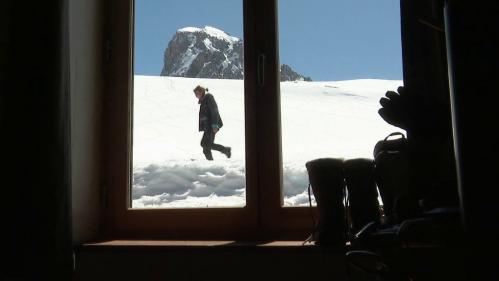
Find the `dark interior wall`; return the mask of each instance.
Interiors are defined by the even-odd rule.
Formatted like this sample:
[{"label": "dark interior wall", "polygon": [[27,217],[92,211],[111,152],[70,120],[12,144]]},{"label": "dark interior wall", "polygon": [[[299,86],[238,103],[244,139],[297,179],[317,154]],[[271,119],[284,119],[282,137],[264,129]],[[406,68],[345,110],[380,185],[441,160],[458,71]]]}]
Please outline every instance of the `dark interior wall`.
[{"label": "dark interior wall", "polygon": [[[477,1],[472,5],[464,1],[448,0],[445,10],[446,29],[448,46],[449,65],[456,157],[458,161],[459,188],[463,219],[469,248],[468,262],[477,266],[470,267],[470,280],[493,280],[480,277],[497,278],[499,262],[497,255],[499,231],[499,206],[497,198],[497,189],[499,185],[499,139],[498,128],[499,112],[498,108],[499,92],[496,83],[499,77],[499,31],[497,20],[499,5],[498,1]],[[474,262],[478,259],[479,263]]]},{"label": "dark interior wall", "polygon": [[[7,56],[7,51],[9,47],[10,43],[9,36],[10,38],[10,23],[11,23],[9,11],[10,11],[10,1],[2,1],[0,4],[0,35],[1,33],[0,40],[0,66],[2,66],[0,69],[0,85],[4,85],[6,81],[5,70],[3,66],[7,65],[6,64]],[[0,104],[2,104],[2,95],[0,95]]]},{"label": "dark interior wall", "polygon": [[58,280],[68,276],[72,267],[71,233],[69,212],[70,208],[70,170],[69,135],[67,65],[67,42],[65,36],[65,2],[61,0],[49,1],[2,1],[0,16],[6,22],[7,29],[2,35],[2,59],[0,67],[2,75],[0,90],[2,97],[0,107],[1,117],[1,149],[2,223],[1,255],[3,259],[0,280]]},{"label": "dark interior wall", "polygon": [[451,83],[452,88],[451,95],[453,103],[454,133],[457,137],[456,152],[460,163],[461,195],[465,212],[465,222],[469,231],[480,237],[486,238],[493,233],[497,234],[499,230],[490,228],[489,222],[499,223],[499,210],[490,208],[498,205],[496,198],[493,193],[498,185],[499,165],[497,158],[499,154],[499,136],[496,132],[498,128],[499,112],[497,108],[499,99],[499,91],[495,83],[499,77],[499,30],[496,16],[499,12],[499,6],[496,2],[482,1],[478,4],[471,7],[459,1],[448,1],[446,16],[449,47]]}]

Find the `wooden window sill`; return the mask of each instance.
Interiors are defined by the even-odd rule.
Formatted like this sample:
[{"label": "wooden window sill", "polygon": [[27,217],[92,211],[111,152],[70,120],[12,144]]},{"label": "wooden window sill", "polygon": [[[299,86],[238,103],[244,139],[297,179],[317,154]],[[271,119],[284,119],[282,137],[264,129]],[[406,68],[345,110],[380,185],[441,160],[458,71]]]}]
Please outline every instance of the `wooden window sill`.
[{"label": "wooden window sill", "polygon": [[91,251],[96,250],[127,250],[138,249],[142,250],[165,249],[174,249],[213,250],[217,249],[221,250],[242,249],[252,249],[258,251],[272,250],[297,251],[326,252],[344,254],[349,248],[349,243],[346,244],[345,250],[328,249],[317,246],[310,242],[305,243],[302,241],[254,241],[234,241],[226,240],[222,241],[216,240],[208,240],[204,241],[200,240],[107,240],[85,243],[76,248],[84,251],[87,250]]},{"label": "wooden window sill", "polygon": [[303,241],[265,241],[259,242],[237,241],[192,241],[170,240],[108,240],[82,244],[75,249],[76,280],[94,280],[95,276],[99,276],[99,280],[163,280],[167,277],[171,280],[230,280],[219,277],[222,271],[225,276],[231,276],[231,280],[235,279],[243,281],[260,280],[264,275],[270,280],[346,280],[345,261],[345,253],[337,251],[328,251],[311,243],[303,245]]},{"label": "wooden window sill", "polygon": [[231,247],[243,247],[266,248],[317,248],[313,243],[303,243],[303,241],[266,241],[262,242],[232,241],[207,241],[175,240],[107,240],[105,241],[91,242],[81,245],[81,247],[88,248],[123,248],[146,247],[199,247],[197,248],[210,247],[222,248]]}]

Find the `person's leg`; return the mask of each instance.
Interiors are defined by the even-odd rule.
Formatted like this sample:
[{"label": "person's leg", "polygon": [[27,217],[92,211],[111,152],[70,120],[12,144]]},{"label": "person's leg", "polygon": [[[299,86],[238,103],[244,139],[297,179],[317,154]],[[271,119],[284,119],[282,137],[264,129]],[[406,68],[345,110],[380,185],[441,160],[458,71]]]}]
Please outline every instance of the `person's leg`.
[{"label": "person's leg", "polygon": [[231,157],[231,149],[230,147],[226,147],[222,145],[214,143],[215,134],[214,136],[213,134],[212,146],[211,144],[211,149],[218,151],[224,154],[229,158]]},{"label": "person's leg", "polygon": [[204,131],[204,133],[201,141],[201,145],[203,149],[203,153],[204,153],[207,160],[213,160],[211,149],[214,139],[214,134],[213,132],[208,130],[209,131]]},{"label": "person's leg", "polygon": [[212,154],[211,150],[215,150],[220,152],[224,154],[229,158],[231,157],[231,149],[230,147],[226,147],[222,145],[214,143],[215,135],[214,131],[209,130],[204,132],[203,137],[201,141],[201,145],[203,148],[203,152],[208,160],[213,160]]}]

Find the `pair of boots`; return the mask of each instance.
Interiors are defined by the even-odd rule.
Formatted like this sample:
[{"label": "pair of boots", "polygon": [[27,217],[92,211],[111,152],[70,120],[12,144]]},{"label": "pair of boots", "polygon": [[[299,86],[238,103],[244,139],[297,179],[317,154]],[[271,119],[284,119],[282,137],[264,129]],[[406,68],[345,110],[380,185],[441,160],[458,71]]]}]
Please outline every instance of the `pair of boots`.
[{"label": "pair of boots", "polygon": [[379,210],[378,195],[374,179],[373,160],[360,158],[345,160],[342,158],[319,158],[306,163],[309,179],[315,199],[317,203],[318,215],[318,219],[312,237],[316,245],[344,249],[350,231],[355,232],[371,221],[379,219]]}]

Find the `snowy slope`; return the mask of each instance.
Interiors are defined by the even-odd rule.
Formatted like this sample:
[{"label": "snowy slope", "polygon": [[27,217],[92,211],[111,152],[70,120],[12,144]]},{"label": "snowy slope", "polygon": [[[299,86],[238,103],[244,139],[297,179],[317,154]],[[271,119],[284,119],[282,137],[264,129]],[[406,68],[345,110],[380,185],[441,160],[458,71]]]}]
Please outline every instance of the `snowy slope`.
[{"label": "snowy slope", "polygon": [[[240,206],[244,205],[244,93],[242,80],[227,80],[169,77],[135,76],[133,160],[134,172],[133,207],[193,207]],[[372,150],[376,142],[392,132],[400,130],[383,121],[377,113],[380,98],[389,90],[393,90],[402,85],[402,81],[364,79],[360,80],[321,82],[281,82],[281,107],[285,205],[299,205],[307,202],[305,190],[308,185],[308,177],[304,164],[308,161],[319,157],[372,158]],[[214,152],[215,161],[206,161],[199,144],[202,134],[197,128],[199,106],[192,90],[198,84],[208,87],[217,101],[224,126],[217,135],[216,142],[232,147],[232,159],[227,159],[224,155]]]}]

